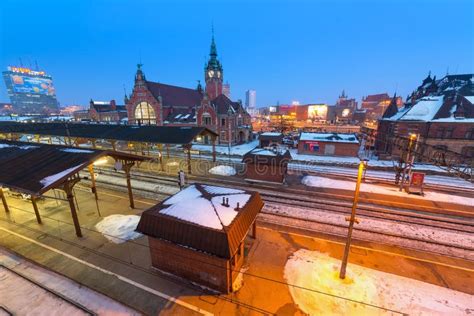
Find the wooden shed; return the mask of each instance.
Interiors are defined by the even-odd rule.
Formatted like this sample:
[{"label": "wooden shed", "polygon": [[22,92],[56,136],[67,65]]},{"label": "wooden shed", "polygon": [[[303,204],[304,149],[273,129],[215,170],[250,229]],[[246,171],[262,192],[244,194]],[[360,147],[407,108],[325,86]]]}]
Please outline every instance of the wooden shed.
[{"label": "wooden shed", "polygon": [[281,145],[283,140],[284,136],[282,133],[278,132],[265,132],[261,134],[260,134],[258,138],[259,140],[259,147],[261,148]]},{"label": "wooden shed", "polygon": [[288,150],[277,148],[268,149],[264,148],[255,148],[244,155],[242,160],[245,164],[245,176],[246,180],[255,181],[282,183],[284,182],[287,174],[289,160],[292,158]]},{"label": "wooden shed", "polygon": [[152,261],[152,265],[160,270],[225,293],[232,292],[233,286],[244,261],[244,243],[248,233],[252,230],[252,236],[256,238],[256,217],[264,205],[259,193],[255,192],[200,184],[193,184],[178,193],[145,211],[142,215],[136,230],[148,236]]}]

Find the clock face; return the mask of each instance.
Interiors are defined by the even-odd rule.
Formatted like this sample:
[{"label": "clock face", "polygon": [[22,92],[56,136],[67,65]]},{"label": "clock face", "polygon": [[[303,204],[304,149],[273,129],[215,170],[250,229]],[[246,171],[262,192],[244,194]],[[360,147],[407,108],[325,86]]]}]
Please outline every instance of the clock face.
[{"label": "clock face", "polygon": [[214,71],[212,70],[211,69],[208,73],[209,77],[213,77],[214,75]]}]

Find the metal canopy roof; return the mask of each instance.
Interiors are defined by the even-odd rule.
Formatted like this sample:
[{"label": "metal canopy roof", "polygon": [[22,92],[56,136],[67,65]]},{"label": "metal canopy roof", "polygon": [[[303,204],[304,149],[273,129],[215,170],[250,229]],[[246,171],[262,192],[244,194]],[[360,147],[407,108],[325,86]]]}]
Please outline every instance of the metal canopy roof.
[{"label": "metal canopy roof", "polygon": [[165,126],[136,126],[114,125],[85,124],[81,123],[22,123],[0,122],[0,133],[12,133],[35,134],[49,136],[56,136],[95,139],[102,139],[165,144],[188,144],[192,142],[194,138],[200,135],[212,135],[217,136],[216,133],[205,127],[187,127]]},{"label": "metal canopy roof", "polygon": [[118,152],[78,148],[62,146],[10,141],[2,141],[0,143],[0,186],[10,188],[19,191],[34,195],[39,195],[61,184],[69,177],[86,167],[98,158],[108,155],[118,159],[137,160],[144,160],[148,158]]}]

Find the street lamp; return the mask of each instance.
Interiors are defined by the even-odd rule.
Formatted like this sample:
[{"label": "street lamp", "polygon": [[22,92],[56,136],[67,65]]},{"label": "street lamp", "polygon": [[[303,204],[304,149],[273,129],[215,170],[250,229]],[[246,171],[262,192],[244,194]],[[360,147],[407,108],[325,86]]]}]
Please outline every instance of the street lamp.
[{"label": "street lamp", "polygon": [[349,220],[349,226],[348,235],[345,247],[340,272],[340,276],[339,274],[340,279],[344,279],[346,274],[346,269],[349,253],[352,235],[353,227],[355,222],[357,223],[359,222],[356,217],[356,211],[359,195],[361,181],[364,170],[367,165],[368,160],[361,160],[359,166],[355,192],[354,197],[351,214],[350,218],[345,220]]}]

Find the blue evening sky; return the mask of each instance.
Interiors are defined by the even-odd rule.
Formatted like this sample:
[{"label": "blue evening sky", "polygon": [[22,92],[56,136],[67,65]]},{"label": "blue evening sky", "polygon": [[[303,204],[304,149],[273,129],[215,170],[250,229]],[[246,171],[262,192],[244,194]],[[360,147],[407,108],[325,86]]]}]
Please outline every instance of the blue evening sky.
[{"label": "blue evening sky", "polygon": [[[362,95],[386,92],[391,94],[396,90],[404,97],[417,86],[430,70],[439,77],[449,73],[474,73],[474,1],[470,0],[331,1],[250,0],[244,1],[134,1],[70,0],[66,1],[2,0],[0,4],[0,70],[5,70],[8,65],[18,65],[21,57],[24,66],[34,65],[36,59],[41,68],[53,76],[59,102],[63,105],[78,104],[87,105],[89,99],[108,100],[114,98],[122,104],[124,84],[128,93],[132,90],[137,61],[141,59],[148,80],[194,88],[198,79],[203,80],[204,61],[209,52],[212,21],[214,25],[218,53],[224,67],[224,77],[231,85],[232,99],[244,99],[246,89],[256,89],[258,106],[297,101],[304,103],[326,102],[333,105],[342,89],[359,101]],[[3,79],[0,85],[0,101],[8,101]]]}]

